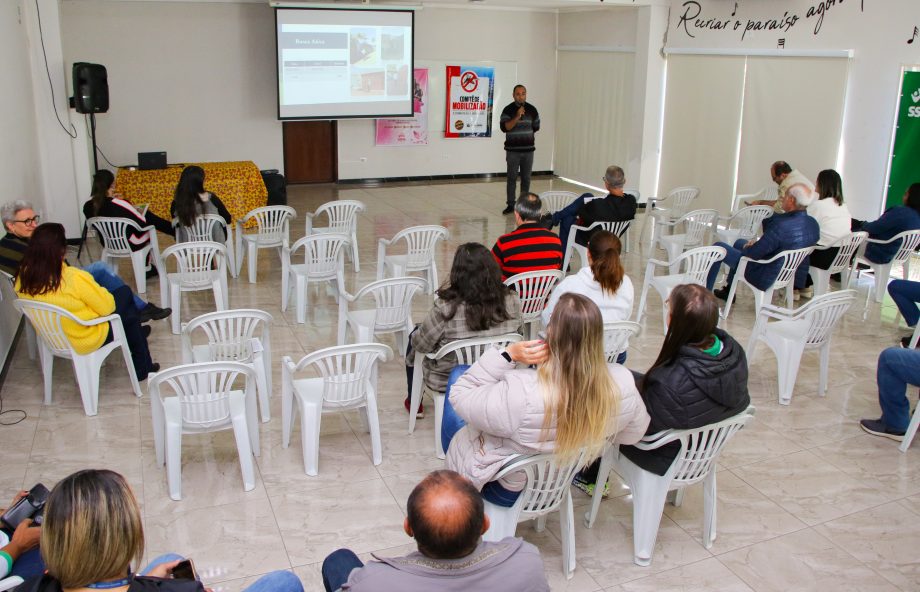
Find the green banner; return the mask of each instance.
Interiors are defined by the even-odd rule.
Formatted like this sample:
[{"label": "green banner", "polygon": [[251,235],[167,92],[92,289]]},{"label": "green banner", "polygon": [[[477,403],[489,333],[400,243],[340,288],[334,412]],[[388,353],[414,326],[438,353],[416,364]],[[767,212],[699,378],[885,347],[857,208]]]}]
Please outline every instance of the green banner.
[{"label": "green banner", "polygon": [[920,72],[906,71],[903,76],[895,136],[890,163],[890,170],[886,203],[886,208],[901,204],[904,193],[911,184],[920,181],[920,123]]}]

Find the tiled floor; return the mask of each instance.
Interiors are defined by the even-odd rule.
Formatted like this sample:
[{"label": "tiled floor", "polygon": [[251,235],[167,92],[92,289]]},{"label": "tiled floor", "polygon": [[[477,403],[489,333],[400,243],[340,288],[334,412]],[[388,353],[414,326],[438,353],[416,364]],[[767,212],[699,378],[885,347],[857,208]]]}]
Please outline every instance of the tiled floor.
[{"label": "tiled floor", "polygon": [[[257,460],[256,490],[244,493],[231,432],[183,439],[183,501],[168,499],[165,470],[155,464],[148,397],[138,400],[130,393],[123,365],[114,359],[103,370],[98,417],[85,417],[69,363],[59,359],[54,372],[54,404],[43,407],[40,370],[19,346],[2,392],[4,409],[25,409],[28,418],[14,426],[0,426],[0,448],[3,452],[0,500],[39,481],[49,485],[81,467],[106,467],[122,472],[134,487],[144,512],[148,557],[170,550],[192,556],[206,581],[219,591],[240,590],[257,575],[279,568],[293,568],[309,590],[322,590],[317,564],[334,548],[349,547],[360,553],[404,554],[413,544],[401,529],[407,495],[425,472],[442,466],[433,454],[433,418],[421,419],[413,436],[406,434],[405,375],[399,357],[383,365],[380,374],[383,463],[375,468],[370,460],[369,440],[355,414],[323,419],[319,477],[304,475],[298,424],[290,448],[281,448],[279,364],[283,354],[296,359],[310,351],[334,344],[337,307],[325,290],[312,289],[306,325],[297,325],[292,311],[280,311],[280,264],[276,253],[264,250],[259,256],[259,284],[230,279],[230,306],[263,308],[273,315],[274,394],[271,423],[261,424],[262,454]],[[845,318],[834,339],[827,397],[817,397],[817,353],[805,355],[791,406],[777,405],[775,357],[763,344],[751,353],[750,390],[758,411],[754,423],[732,442],[721,460],[719,477],[718,538],[709,551],[700,543],[702,490],[690,489],[681,508],[666,507],[651,567],[637,567],[632,560],[631,498],[621,484],[603,505],[593,530],[576,525],[577,567],[573,580],[563,578],[556,519],[541,534],[525,523],[517,532],[541,548],[553,589],[586,591],[747,590],[920,590],[920,527],[920,442],[903,455],[893,442],[868,436],[856,428],[859,417],[877,416],[875,370],[877,355],[900,335],[891,301],[871,306],[863,320],[863,296]],[[439,269],[444,280],[455,246],[473,240],[490,246],[513,222],[502,215],[504,183],[472,183],[372,188],[290,187],[290,201],[300,214],[291,231],[294,239],[303,234],[304,213],[335,197],[362,200],[368,208],[359,221],[361,272],[346,268],[351,289],[375,277],[377,240],[415,224],[443,224],[452,238],[439,251]],[[646,370],[661,345],[660,300],[652,294],[643,334],[631,344],[627,367]],[[155,324],[150,343],[154,358],[165,366],[179,363],[179,341],[164,321]],[[726,327],[744,345],[753,323],[752,298],[743,292]],[[647,250],[640,257],[635,246],[624,259],[639,295]],[[207,292],[186,297],[185,320],[214,306]],[[564,183],[543,178],[535,181],[533,189],[568,188]],[[416,299],[416,320],[430,307],[430,296]],[[576,490],[576,503],[582,510],[589,499]],[[156,282],[149,282],[151,298],[158,300]]]}]

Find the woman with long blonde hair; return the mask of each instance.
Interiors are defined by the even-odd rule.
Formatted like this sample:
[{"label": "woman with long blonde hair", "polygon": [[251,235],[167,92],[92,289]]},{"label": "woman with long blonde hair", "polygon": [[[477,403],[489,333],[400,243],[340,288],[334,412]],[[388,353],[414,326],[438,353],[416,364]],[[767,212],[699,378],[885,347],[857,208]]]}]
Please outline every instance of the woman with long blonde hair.
[{"label": "woman with long blonde hair", "polygon": [[[487,501],[503,506],[512,506],[525,484],[523,474],[510,475],[499,481],[492,481],[506,460],[514,454],[553,452],[562,463],[573,458],[583,449],[587,450],[586,460],[592,460],[599,455],[608,439],[624,444],[637,443],[646,430],[649,419],[630,372],[621,366],[606,363],[603,348],[603,323],[599,308],[589,298],[570,293],[559,298],[547,330],[546,340],[514,343],[503,350],[490,349],[450,386],[442,428],[442,441],[447,442],[447,466],[471,479]],[[536,364],[538,369],[516,368],[518,363],[526,366]]]}]

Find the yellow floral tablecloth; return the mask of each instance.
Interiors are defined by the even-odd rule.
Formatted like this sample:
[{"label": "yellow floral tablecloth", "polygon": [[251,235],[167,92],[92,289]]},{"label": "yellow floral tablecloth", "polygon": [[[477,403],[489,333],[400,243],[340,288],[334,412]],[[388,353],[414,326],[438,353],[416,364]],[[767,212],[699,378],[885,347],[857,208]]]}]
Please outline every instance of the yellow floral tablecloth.
[{"label": "yellow floral tablecloth", "polygon": [[205,189],[217,195],[225,205],[235,221],[253,209],[267,205],[267,191],[258,168],[253,161],[235,161],[231,162],[188,163],[181,165],[172,165],[162,170],[131,170],[127,168],[119,168],[116,178],[115,189],[125,199],[136,204],[148,203],[150,211],[165,219],[170,219],[169,210],[181,172],[185,166],[193,165],[200,166],[205,172]]}]

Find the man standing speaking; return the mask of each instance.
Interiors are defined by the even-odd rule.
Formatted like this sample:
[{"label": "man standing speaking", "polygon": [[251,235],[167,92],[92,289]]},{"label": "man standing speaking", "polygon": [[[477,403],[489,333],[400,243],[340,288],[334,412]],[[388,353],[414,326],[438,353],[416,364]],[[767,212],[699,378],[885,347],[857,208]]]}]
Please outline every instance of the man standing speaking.
[{"label": "man standing speaking", "polygon": [[520,170],[521,184],[520,194],[527,194],[530,190],[530,180],[535,148],[534,135],[540,128],[540,121],[537,109],[531,104],[526,102],[527,90],[523,85],[517,84],[513,90],[514,101],[503,109],[500,119],[500,128],[505,134],[504,148],[506,152],[507,174],[507,184],[506,207],[502,213],[506,215],[513,212],[517,194],[515,190],[518,174]]}]

